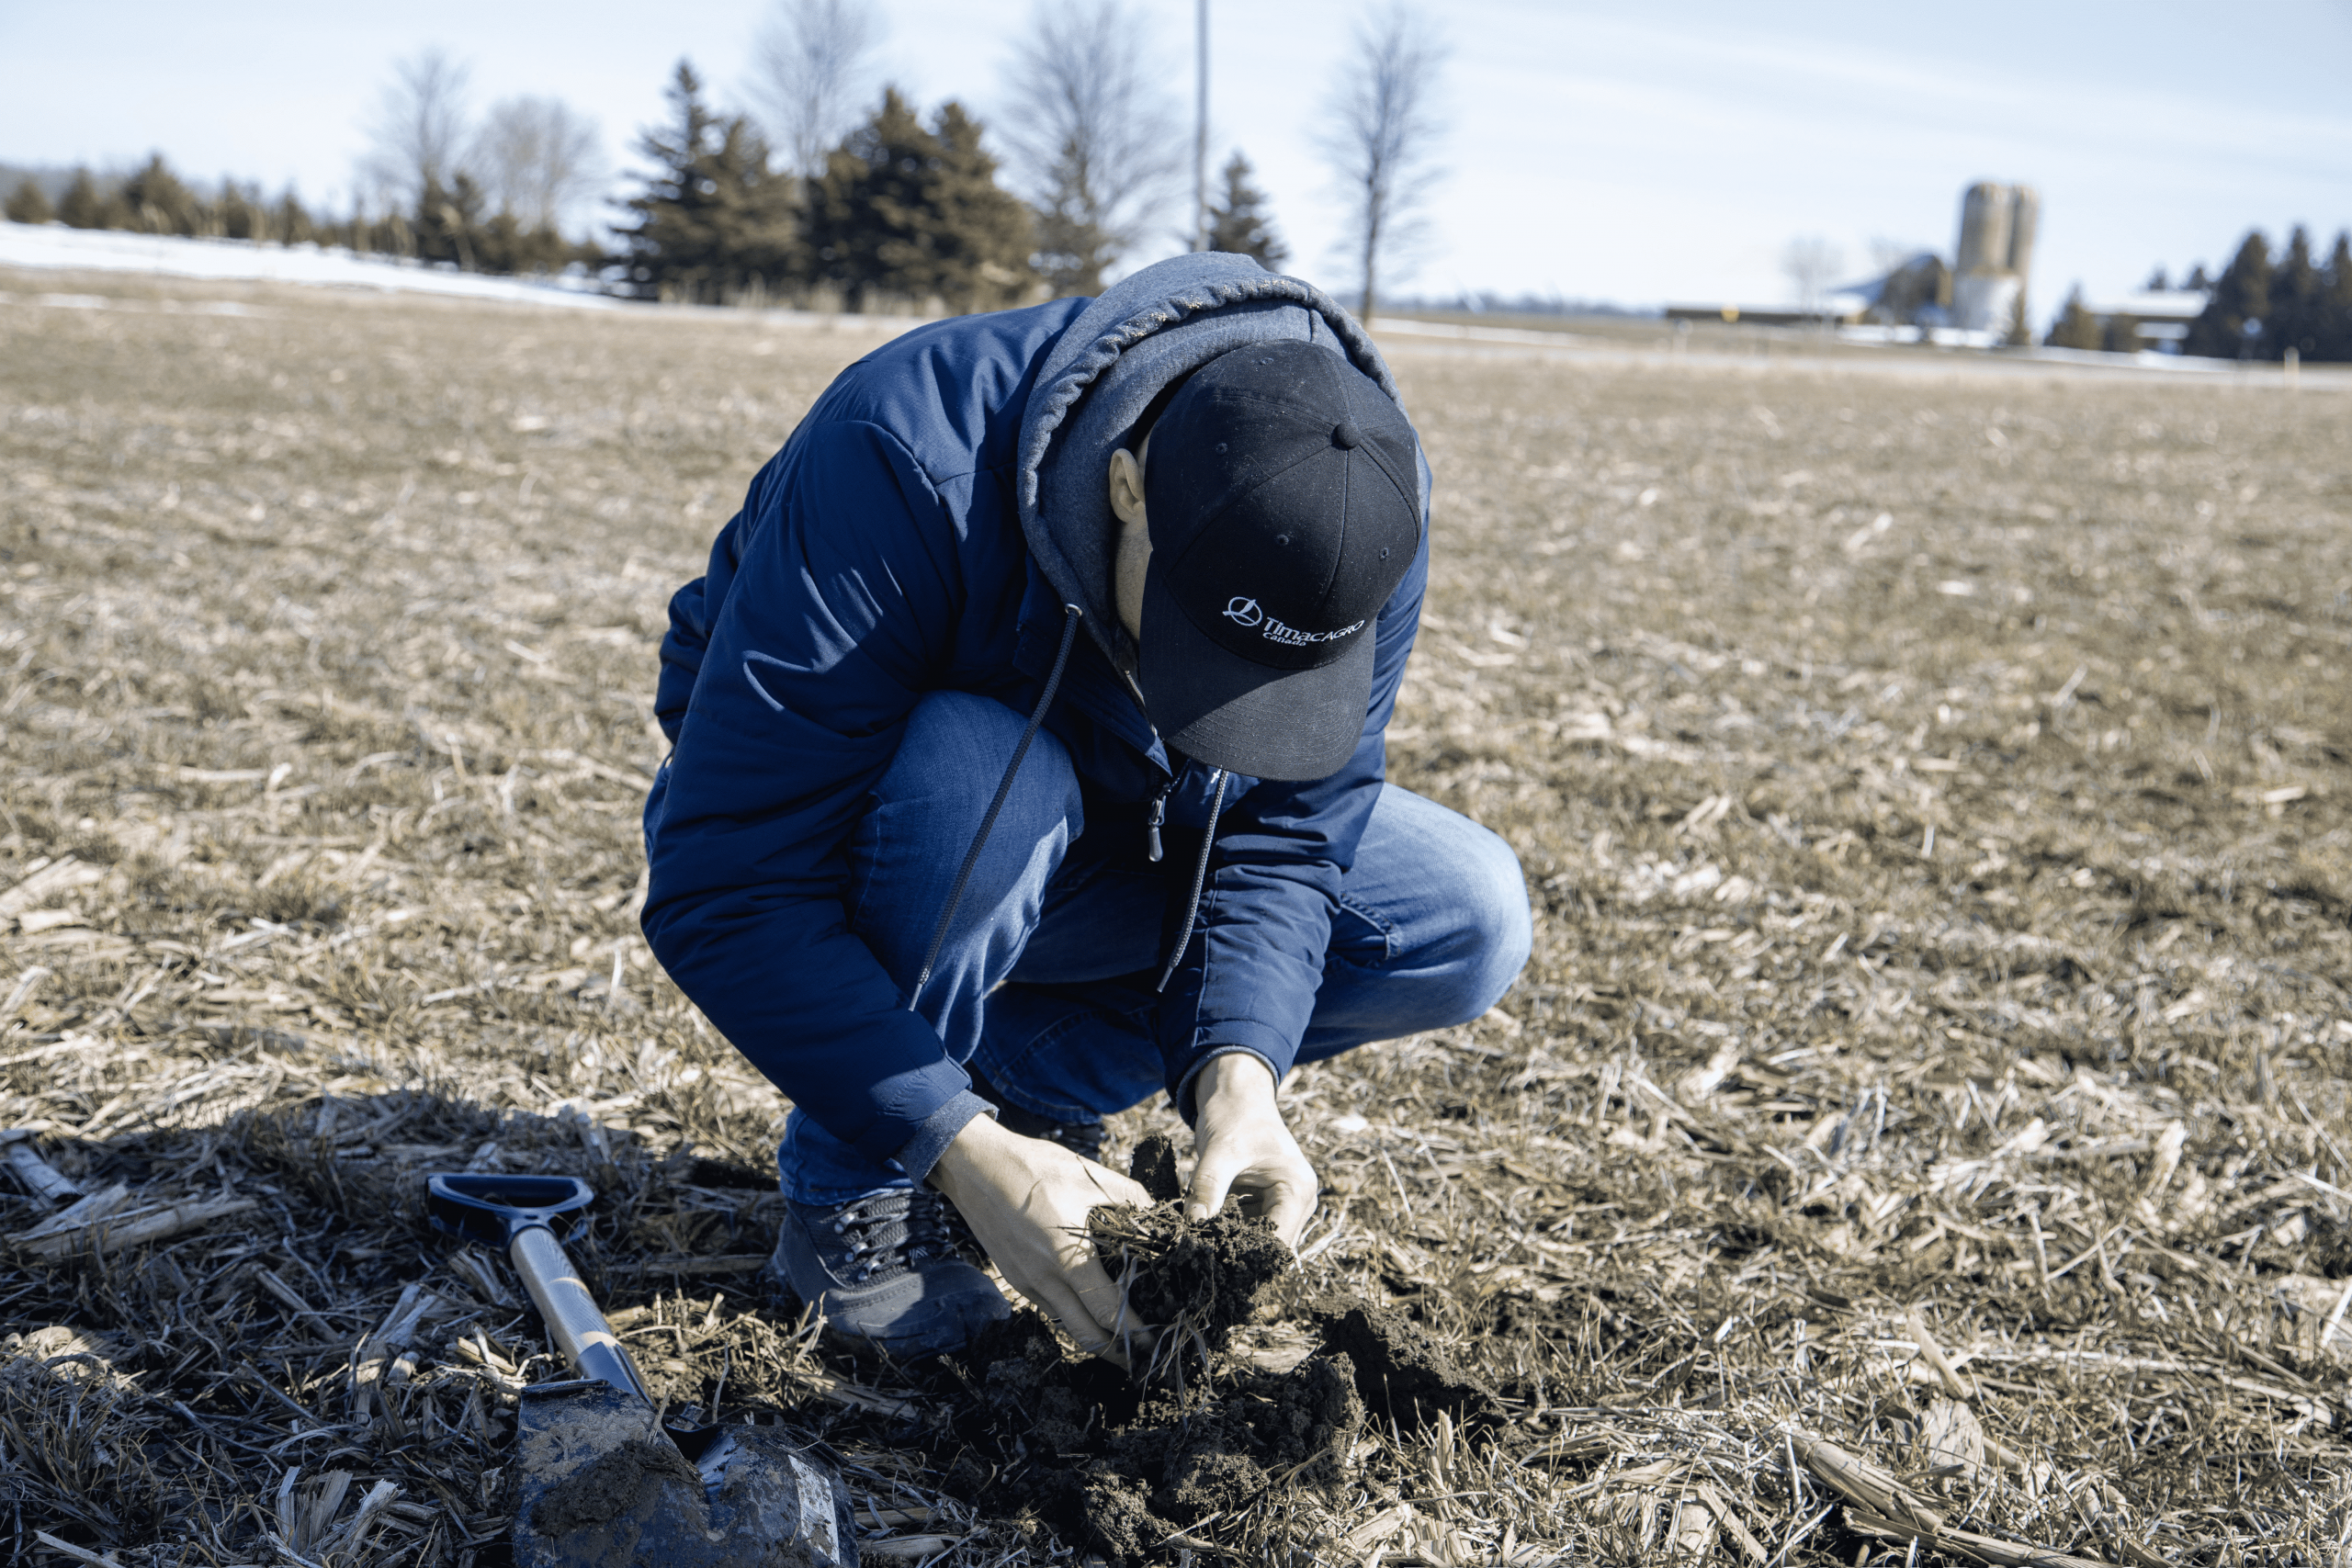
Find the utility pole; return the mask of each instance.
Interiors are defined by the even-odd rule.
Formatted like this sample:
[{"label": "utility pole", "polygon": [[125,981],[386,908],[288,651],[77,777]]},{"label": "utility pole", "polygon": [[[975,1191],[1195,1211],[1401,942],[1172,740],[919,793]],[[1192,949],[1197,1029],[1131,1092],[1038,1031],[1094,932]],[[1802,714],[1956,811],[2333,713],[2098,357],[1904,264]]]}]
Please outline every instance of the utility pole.
[{"label": "utility pole", "polygon": [[1208,250],[1207,189],[1206,183],[1209,96],[1209,0],[1196,0],[1197,81],[1194,193],[1195,217],[1193,251]]}]

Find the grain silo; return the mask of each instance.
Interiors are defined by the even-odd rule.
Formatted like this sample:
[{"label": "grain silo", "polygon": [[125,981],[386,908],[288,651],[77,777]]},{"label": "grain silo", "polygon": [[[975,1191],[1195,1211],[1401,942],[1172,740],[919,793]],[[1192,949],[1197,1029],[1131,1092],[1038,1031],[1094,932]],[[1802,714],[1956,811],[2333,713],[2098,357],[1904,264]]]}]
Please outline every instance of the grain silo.
[{"label": "grain silo", "polygon": [[1954,270],[1952,312],[1954,324],[1962,329],[2007,336],[2024,310],[2024,294],[2039,219],[2039,195],[2030,186],[1981,182],[1964,193]]}]

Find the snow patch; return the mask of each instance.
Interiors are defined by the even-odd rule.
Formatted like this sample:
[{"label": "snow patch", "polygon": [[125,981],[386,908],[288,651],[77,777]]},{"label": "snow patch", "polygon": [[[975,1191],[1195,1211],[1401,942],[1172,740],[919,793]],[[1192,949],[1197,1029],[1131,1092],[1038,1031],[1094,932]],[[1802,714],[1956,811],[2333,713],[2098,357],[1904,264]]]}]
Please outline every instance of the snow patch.
[{"label": "snow patch", "polygon": [[[537,281],[468,274],[408,261],[307,244],[294,246],[214,238],[190,238],[0,221],[0,267],[142,273],[220,280],[275,281],[417,292],[568,308],[616,309],[622,302],[594,291],[593,281],[578,278]],[[68,297],[51,296],[42,302],[57,304]]]}]

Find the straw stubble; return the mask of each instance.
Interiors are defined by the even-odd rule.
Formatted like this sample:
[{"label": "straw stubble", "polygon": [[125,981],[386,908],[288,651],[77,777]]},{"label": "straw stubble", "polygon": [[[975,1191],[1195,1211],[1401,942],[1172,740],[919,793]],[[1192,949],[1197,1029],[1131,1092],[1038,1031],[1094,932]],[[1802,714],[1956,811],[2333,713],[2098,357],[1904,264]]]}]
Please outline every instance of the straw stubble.
[{"label": "straw stubble", "polygon": [[[2351,425],[2319,390],[1853,373],[1828,357],[1756,367],[1401,350],[1396,366],[1441,480],[1433,581],[1389,748],[1391,777],[1496,827],[1520,852],[1538,913],[1535,958],[1496,1015],[1300,1071],[1286,1104],[1327,1188],[1295,1274],[1234,1338],[1252,1364],[1296,1364],[1317,1296],[1353,1293],[1442,1342],[1494,1402],[1492,1418],[1366,1425],[1332,1484],[1271,1487],[1154,1551],[1396,1563],[1655,1557],[1851,1563],[1862,1551],[1986,1561],[2324,1559],[2343,1537],[2352,1230],[2345,1080],[2352,1065],[2352,717],[2340,671],[2352,647]],[[603,1193],[579,1259],[662,1399],[783,1420],[842,1455],[878,1559],[991,1564],[1049,1550],[1035,1520],[977,1512],[953,1383],[827,1359],[748,1271],[774,1239],[773,1144],[785,1108],[659,976],[633,927],[644,886],[635,811],[659,753],[645,715],[663,610],[757,467],[863,336],[683,312],[592,317],[260,289],[75,280],[103,309],[0,304],[1,1122],[82,1194],[122,1193],[113,1215],[0,1262],[7,1530],[28,1561],[241,1562],[313,1548],[345,1564],[469,1564],[502,1540],[514,1386],[554,1368],[499,1258],[451,1255],[421,1224],[421,1173],[441,1168],[578,1173]],[[33,1233],[59,1206],[28,1193],[0,1208],[0,1232]],[[1157,1107],[1120,1119],[1117,1144],[1179,1128]]]}]

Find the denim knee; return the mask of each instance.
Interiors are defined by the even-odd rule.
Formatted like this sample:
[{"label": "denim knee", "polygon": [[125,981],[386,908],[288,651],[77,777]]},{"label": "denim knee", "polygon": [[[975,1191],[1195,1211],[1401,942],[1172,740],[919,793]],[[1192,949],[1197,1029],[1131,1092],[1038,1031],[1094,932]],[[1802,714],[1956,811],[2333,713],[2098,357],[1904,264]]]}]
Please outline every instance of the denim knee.
[{"label": "denim knee", "polygon": [[[915,978],[1025,724],[1023,716],[993,700],[961,692],[935,692],[922,698],[907,720],[898,752],[872,790],[870,807],[850,831],[847,911],[850,931],[866,942],[901,987]],[[936,960],[942,973],[977,963],[988,973],[970,981],[984,992],[1017,958],[1046,883],[1069,841],[1082,830],[1082,807],[1077,774],[1063,745],[1043,730],[1035,737],[956,908],[954,924]]]},{"label": "denim knee", "polygon": [[[962,834],[966,846],[977,832],[1027,722],[1023,715],[994,699],[959,691],[935,691],[922,697],[910,714],[897,754],[874,792],[883,805],[920,799],[938,829]],[[1060,741],[1041,728],[1022,761],[1017,787],[1009,795],[990,835],[1016,844],[1031,842],[1077,814],[1080,789],[1074,766]]]},{"label": "denim knee", "polygon": [[1510,988],[1526,964],[1532,950],[1532,915],[1522,871],[1515,852],[1499,835],[1464,818],[1448,849],[1443,895],[1452,905],[1456,923],[1453,941],[1449,943],[1453,987],[1458,998],[1455,1021],[1469,1021],[1493,1007]]}]

